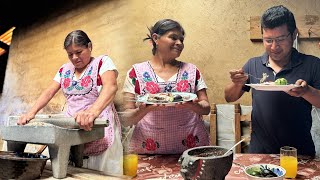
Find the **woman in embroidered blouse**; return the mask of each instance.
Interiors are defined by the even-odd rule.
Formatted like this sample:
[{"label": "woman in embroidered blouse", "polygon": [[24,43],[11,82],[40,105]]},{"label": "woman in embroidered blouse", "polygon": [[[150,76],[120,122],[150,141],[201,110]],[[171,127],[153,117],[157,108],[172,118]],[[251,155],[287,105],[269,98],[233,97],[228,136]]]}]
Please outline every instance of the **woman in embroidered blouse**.
[{"label": "woman in embroidered blouse", "polygon": [[[176,60],[180,55],[184,47],[183,43],[185,32],[181,25],[176,21],[169,19],[164,19],[157,22],[153,27],[149,28],[150,34],[145,40],[150,40],[153,45],[151,60],[136,64],[128,71],[123,90],[124,94],[125,109],[123,125],[128,126],[135,125],[130,143],[130,147],[135,149],[139,154],[178,154],[189,148],[197,146],[209,145],[209,136],[202,119],[202,115],[210,114],[210,107],[206,91],[207,87],[199,71],[195,65]],[[197,94],[197,99],[191,102],[180,103],[173,106],[155,105],[137,104],[127,99],[134,99],[136,95],[143,95],[147,93],[155,94],[162,92],[187,92]]]},{"label": "woman in embroidered blouse", "polygon": [[70,62],[62,65],[51,84],[40,96],[32,108],[25,114],[21,115],[18,124],[23,125],[28,123],[53,97],[61,87],[67,101],[67,106],[65,115],[69,117],[74,117],[81,128],[87,131],[91,130],[95,119],[99,117],[109,120],[109,126],[105,128],[105,137],[101,139],[85,144],[84,155],[90,156],[87,163],[88,168],[102,171],[106,173],[115,173],[122,174],[122,161],[121,126],[113,102],[117,89],[117,78],[118,72],[110,57],[103,55],[96,58],[91,56],[92,47],[92,43],[86,33],[80,30],[76,30],[69,33],[66,37],[64,43],[64,48],[68,55]]}]

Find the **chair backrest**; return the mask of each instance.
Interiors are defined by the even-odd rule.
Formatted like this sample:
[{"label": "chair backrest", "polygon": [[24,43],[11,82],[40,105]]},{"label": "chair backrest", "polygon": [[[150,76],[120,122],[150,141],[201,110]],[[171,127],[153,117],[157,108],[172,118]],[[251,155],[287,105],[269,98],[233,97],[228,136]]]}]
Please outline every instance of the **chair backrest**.
[{"label": "chair backrest", "polygon": [[[235,126],[235,144],[244,138],[246,139],[243,142],[236,146],[235,151],[235,153],[241,153],[243,148],[243,144],[248,144],[249,140],[250,142],[251,128],[251,111],[245,114],[243,112],[239,103],[235,104],[235,121],[234,119]],[[249,137],[244,136],[244,125],[250,126],[249,127]]]},{"label": "chair backrest", "polygon": [[210,139],[210,145],[215,146],[217,145],[217,109],[216,104],[212,103],[211,106],[210,114],[208,115],[204,115],[203,118],[205,122],[208,127]]}]

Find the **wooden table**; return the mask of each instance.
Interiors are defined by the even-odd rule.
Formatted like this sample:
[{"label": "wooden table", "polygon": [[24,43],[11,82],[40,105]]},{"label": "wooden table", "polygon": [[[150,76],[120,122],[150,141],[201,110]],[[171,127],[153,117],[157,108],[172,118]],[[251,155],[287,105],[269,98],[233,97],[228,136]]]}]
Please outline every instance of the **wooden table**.
[{"label": "wooden table", "polygon": [[156,179],[179,179],[183,180],[183,178],[180,173],[180,165],[178,162],[180,155],[154,155],[150,156],[146,155],[139,155],[138,164],[138,169],[137,176],[133,179],[137,180]]},{"label": "wooden table", "polygon": [[[318,158],[312,159],[298,158],[298,173],[296,178],[294,179],[320,179],[320,157],[316,157]],[[239,163],[246,166],[253,164],[262,163],[267,163],[279,165],[280,163],[280,156],[277,154],[236,154],[234,161],[235,162]],[[243,171],[239,166],[235,165],[233,165],[229,173],[226,178],[227,179],[246,179],[246,176]]]},{"label": "wooden table", "polygon": [[[183,179],[180,173],[180,164],[177,162],[180,156],[178,155],[162,155],[146,156],[140,155],[139,160],[138,175],[134,179],[138,180],[153,179]],[[297,179],[320,179],[320,158],[313,159],[299,159],[298,172]],[[236,154],[233,161],[247,166],[252,164],[261,163],[269,163],[279,165],[279,155],[273,154]],[[242,169],[238,165],[233,164],[231,169],[229,173],[226,177],[227,180],[247,180],[246,176]]]},{"label": "wooden table", "polygon": [[[138,175],[132,179],[138,180],[155,179],[168,179],[183,180],[183,179],[180,173],[180,165],[178,162],[180,155],[139,155]],[[296,179],[313,179],[317,180],[320,179],[320,157],[313,159],[299,159],[298,171],[298,175]],[[236,154],[233,161],[246,166],[253,164],[260,163],[269,163],[279,165],[279,155],[275,154]],[[93,179],[97,180],[101,179],[131,179],[126,176],[116,177],[104,175],[100,172],[82,168],[77,168],[70,166],[68,168],[67,179]],[[226,177],[227,180],[247,180],[246,176],[241,168],[237,165],[233,164],[231,169],[229,173]],[[42,175],[41,179],[53,179],[52,174],[50,163],[48,163]]]}]

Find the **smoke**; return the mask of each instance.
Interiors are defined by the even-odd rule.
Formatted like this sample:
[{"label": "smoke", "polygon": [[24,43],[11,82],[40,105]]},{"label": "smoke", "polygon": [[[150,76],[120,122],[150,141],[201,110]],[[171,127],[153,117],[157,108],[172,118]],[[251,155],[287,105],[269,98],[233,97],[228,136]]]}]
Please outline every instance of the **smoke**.
[{"label": "smoke", "polygon": [[21,100],[21,98],[16,97],[2,96],[0,99],[0,126],[3,125],[7,124],[8,117],[12,115],[19,115],[26,112],[27,107],[29,107],[28,105]]}]

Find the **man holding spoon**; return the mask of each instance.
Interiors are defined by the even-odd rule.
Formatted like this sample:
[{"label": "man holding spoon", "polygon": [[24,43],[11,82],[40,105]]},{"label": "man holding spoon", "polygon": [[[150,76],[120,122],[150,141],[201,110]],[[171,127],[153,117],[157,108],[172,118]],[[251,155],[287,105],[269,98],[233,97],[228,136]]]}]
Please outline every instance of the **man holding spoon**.
[{"label": "man holding spoon", "polygon": [[320,87],[320,62],[318,57],[302,54],[292,47],[297,33],[297,29],[294,16],[291,11],[282,5],[272,7],[265,11],[261,19],[261,28],[263,43],[266,51],[262,56],[252,58],[244,65],[242,69],[229,71],[232,83],[226,86],[225,91],[225,98],[227,102],[233,102],[238,100],[245,92],[249,92],[250,87],[244,84],[254,84],[259,83],[259,80],[247,75],[248,74],[257,77],[261,77],[264,72],[268,75],[266,81],[274,81],[279,78],[285,78],[291,84],[295,84],[299,86],[285,92],[281,91],[267,91],[252,89],[252,131],[249,152],[256,153],[279,154],[280,147],[288,145],[298,148],[298,154],[311,156],[315,156],[315,148],[310,131],[312,124],[312,119],[311,114],[312,106],[320,107],[320,95],[319,91]]}]

